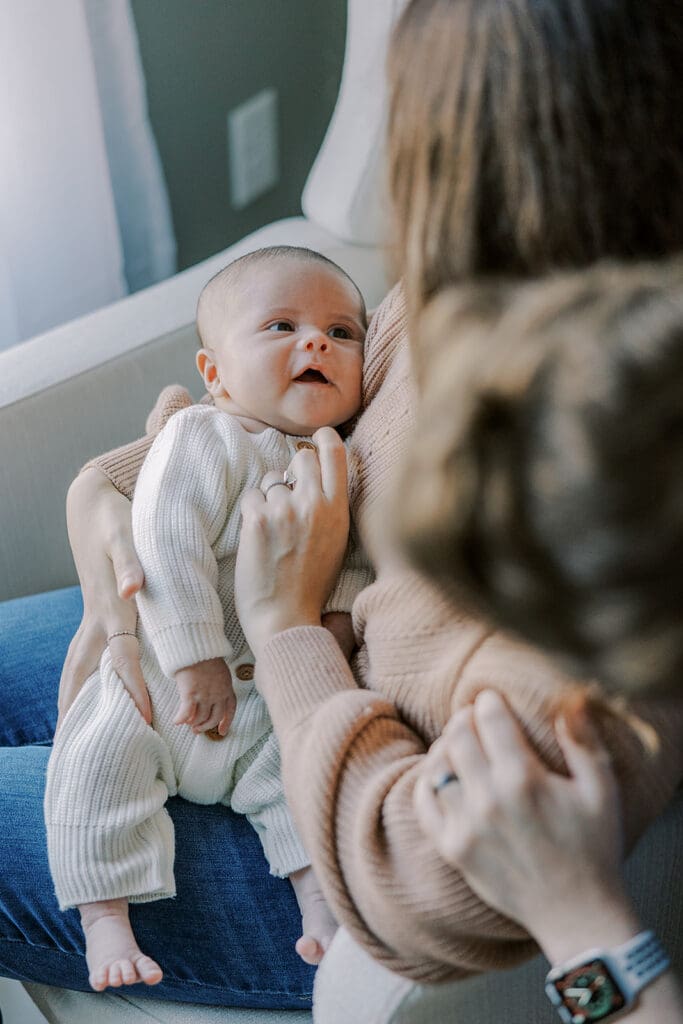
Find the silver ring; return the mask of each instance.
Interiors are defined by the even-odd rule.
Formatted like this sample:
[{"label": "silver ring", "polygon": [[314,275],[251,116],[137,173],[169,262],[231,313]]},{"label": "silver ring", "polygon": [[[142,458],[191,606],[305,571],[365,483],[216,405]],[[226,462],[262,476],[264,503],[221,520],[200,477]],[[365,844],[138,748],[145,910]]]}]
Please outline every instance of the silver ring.
[{"label": "silver ring", "polygon": [[296,483],[297,479],[291,471],[290,469],[285,469],[283,476],[283,483],[291,490],[293,490]]},{"label": "silver ring", "polygon": [[279,480],[272,482],[267,486],[263,492],[266,498],[270,489],[277,486],[284,486],[291,489],[289,484],[283,480]]},{"label": "silver ring", "polygon": [[437,794],[442,790],[452,783],[458,781],[457,776],[453,771],[445,771],[432,783],[432,789],[435,794]]}]

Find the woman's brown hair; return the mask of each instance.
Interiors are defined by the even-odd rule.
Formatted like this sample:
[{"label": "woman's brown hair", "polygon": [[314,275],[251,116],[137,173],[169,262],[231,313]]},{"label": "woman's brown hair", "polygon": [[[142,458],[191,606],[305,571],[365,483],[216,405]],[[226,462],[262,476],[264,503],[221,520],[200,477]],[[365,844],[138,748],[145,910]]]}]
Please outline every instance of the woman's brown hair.
[{"label": "woman's brown hair", "polygon": [[468,285],[442,293],[423,314],[423,337],[433,339],[425,370],[422,407],[395,508],[398,540],[419,568],[452,594],[536,643],[571,657],[584,675],[597,677],[607,688],[629,691],[655,686],[681,689],[683,674],[683,260],[625,267],[602,265],[536,283]]},{"label": "woman's brown hair", "polygon": [[606,256],[618,259],[657,257],[683,249],[683,0],[411,0],[398,23],[390,50],[389,174],[395,226],[393,242],[397,274],[404,278],[410,311],[413,315],[444,286],[481,274],[539,275],[549,269],[581,267]]}]

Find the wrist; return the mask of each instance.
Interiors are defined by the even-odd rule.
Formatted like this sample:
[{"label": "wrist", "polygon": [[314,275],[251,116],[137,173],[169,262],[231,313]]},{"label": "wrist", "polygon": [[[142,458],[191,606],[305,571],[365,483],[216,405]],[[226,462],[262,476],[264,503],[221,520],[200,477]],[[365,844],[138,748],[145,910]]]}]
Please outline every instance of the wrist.
[{"label": "wrist", "polygon": [[602,894],[592,899],[577,899],[575,905],[554,914],[548,914],[544,924],[531,931],[551,965],[560,964],[594,947],[611,948],[622,944],[637,935],[642,927],[628,898],[622,891],[606,896]]},{"label": "wrist", "polygon": [[276,614],[263,619],[248,631],[245,630],[248,642],[257,661],[268,642],[277,635],[290,629],[309,626],[316,627],[322,627],[321,613],[307,612],[300,610],[285,610]]}]

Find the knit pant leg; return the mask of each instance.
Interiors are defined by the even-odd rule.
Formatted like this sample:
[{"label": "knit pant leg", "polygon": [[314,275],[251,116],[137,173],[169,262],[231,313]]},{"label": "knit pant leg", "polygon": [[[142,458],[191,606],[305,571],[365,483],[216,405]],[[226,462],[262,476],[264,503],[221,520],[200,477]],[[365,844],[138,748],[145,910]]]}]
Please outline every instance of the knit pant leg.
[{"label": "knit pant leg", "polygon": [[231,796],[230,805],[235,812],[245,814],[259,836],[271,873],[279,877],[285,877],[310,864],[310,859],[303,845],[286,802],[281,779],[279,747],[274,733],[271,731],[265,735],[237,761],[235,773],[236,782]]},{"label": "knit pant leg", "polygon": [[171,755],[163,739],[147,725],[111,664],[108,650],[104,652],[99,671],[90,677],[74,702],[57,734],[48,767],[45,802],[49,862],[61,910],[83,903],[123,897],[139,902],[175,895],[173,824],[164,806],[176,787]]}]

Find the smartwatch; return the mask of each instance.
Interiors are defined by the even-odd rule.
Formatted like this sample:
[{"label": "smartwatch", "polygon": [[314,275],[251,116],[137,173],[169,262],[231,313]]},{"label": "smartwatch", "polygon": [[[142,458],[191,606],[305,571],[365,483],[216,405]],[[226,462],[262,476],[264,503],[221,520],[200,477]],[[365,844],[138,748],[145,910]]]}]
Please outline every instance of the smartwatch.
[{"label": "smartwatch", "polygon": [[561,1018],[567,1024],[590,1024],[611,1019],[634,1005],[638,993],[667,969],[670,963],[669,957],[652,931],[643,931],[625,943],[611,950],[591,949],[552,969],[546,977],[545,991]]}]

